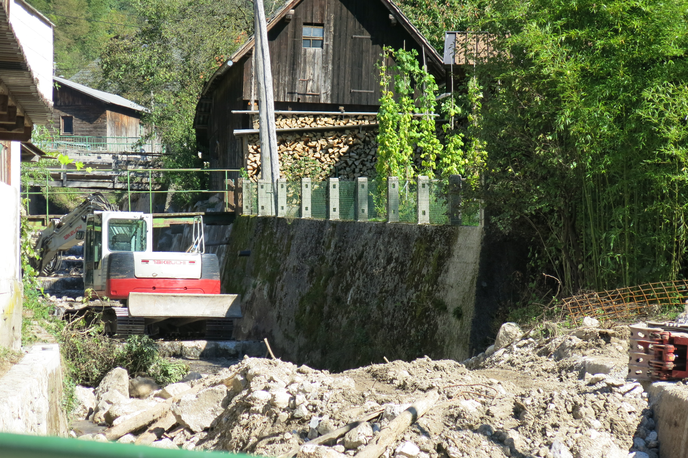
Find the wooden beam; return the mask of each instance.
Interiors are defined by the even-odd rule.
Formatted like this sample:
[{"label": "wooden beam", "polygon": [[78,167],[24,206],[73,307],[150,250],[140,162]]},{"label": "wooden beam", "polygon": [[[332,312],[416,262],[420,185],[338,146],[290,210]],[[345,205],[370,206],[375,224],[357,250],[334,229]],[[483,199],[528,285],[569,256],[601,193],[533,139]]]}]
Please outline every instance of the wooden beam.
[{"label": "wooden beam", "polygon": [[9,97],[8,95],[4,94],[0,94],[0,114],[6,114],[8,109]]},{"label": "wooden beam", "polygon": [[32,132],[32,126],[25,126],[23,132],[16,132],[0,131],[0,140],[11,141],[20,141],[25,142],[30,141]]},{"label": "wooden beam", "polygon": [[0,114],[0,124],[10,124],[14,125],[16,123],[17,113],[17,107],[15,106],[11,106],[7,107],[7,113],[3,114]]}]

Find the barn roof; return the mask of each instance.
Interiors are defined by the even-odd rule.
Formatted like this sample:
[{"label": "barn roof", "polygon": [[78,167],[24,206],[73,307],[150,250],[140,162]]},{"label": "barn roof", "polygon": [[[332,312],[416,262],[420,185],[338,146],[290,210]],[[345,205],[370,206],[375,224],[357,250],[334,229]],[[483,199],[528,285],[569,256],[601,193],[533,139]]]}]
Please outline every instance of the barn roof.
[{"label": "barn roof", "polygon": [[[395,3],[391,0],[379,0],[387,7],[397,20],[404,28],[426,51],[431,64],[441,72],[443,69],[443,59],[423,35],[409,20]],[[238,62],[248,53],[252,50],[255,44],[253,35],[214,73],[204,87],[201,96],[205,96],[214,86],[215,84],[233,64]],[[267,30],[270,31],[291,10],[304,0],[288,0],[268,21]]]},{"label": "barn roof", "polygon": [[118,95],[90,88],[86,86],[60,77],[54,76],[54,80],[60,84],[71,88],[97,99],[103,102],[127,108],[141,112],[148,112],[150,111],[146,108]]}]

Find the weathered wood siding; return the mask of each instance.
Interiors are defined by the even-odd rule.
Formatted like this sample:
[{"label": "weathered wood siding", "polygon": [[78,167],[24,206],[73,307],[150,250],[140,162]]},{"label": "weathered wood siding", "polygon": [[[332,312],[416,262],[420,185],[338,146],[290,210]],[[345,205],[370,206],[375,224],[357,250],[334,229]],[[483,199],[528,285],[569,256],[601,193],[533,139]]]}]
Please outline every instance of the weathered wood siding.
[{"label": "weathered wood siding", "polygon": [[121,112],[125,110],[119,110],[115,111],[117,107],[111,107],[112,109],[107,111],[107,134],[111,137],[140,137],[140,120],[138,117],[134,117],[127,113]]},{"label": "weathered wood siding", "polygon": [[59,89],[55,89],[53,95],[54,107],[52,128],[55,133],[60,134],[62,116],[73,116],[73,127],[74,135],[85,136],[107,136],[107,111],[104,103],[87,96],[80,92],[62,85]]},{"label": "weathered wood siding", "polygon": [[140,137],[140,116],[136,111],[114,105],[108,104],[69,87],[62,86],[58,89],[54,89],[53,96],[54,106],[52,130],[56,133],[61,133],[61,116],[73,116],[73,135],[78,136]]},{"label": "weathered wood siding", "polygon": [[[384,46],[417,50],[421,60],[424,52],[400,24],[393,25],[389,19],[390,12],[382,3],[369,0],[305,0],[296,6],[292,20],[287,23],[284,19],[271,29],[268,35],[273,75],[275,102],[318,103],[348,105],[364,105],[377,106],[381,95],[377,65]],[[302,30],[304,25],[322,25],[324,29],[324,43],[322,49],[302,47]],[[251,100],[252,59],[250,53],[242,60],[244,67],[243,100]],[[231,74],[238,70],[232,69]]]},{"label": "weathered wood siding", "polygon": [[[247,109],[242,99],[242,91],[243,72],[240,63],[222,81],[213,94],[210,121],[208,128],[208,148],[211,168],[229,168],[238,169],[245,166],[241,139],[236,137],[232,134],[233,130],[248,127],[248,120],[246,116],[231,113],[232,110]],[[213,189],[221,189],[217,186],[223,186],[224,173],[216,173],[211,178]],[[232,179],[237,178],[239,174],[233,173],[227,176]]]}]

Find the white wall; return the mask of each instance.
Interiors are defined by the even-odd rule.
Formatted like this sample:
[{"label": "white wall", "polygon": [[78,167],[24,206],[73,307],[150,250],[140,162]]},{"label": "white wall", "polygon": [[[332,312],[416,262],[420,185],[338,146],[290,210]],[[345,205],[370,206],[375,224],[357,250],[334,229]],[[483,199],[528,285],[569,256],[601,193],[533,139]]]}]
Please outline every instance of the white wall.
[{"label": "white wall", "polygon": [[17,38],[24,52],[28,64],[33,74],[38,80],[38,88],[44,98],[52,102],[53,53],[53,28],[50,22],[36,10],[22,0],[12,0],[10,7],[10,22]]},{"label": "white wall", "polygon": [[19,188],[0,183],[0,214],[3,218],[0,223],[0,345],[18,350],[21,345],[21,326],[23,289],[21,281],[20,258],[20,244],[19,231],[20,217]]}]

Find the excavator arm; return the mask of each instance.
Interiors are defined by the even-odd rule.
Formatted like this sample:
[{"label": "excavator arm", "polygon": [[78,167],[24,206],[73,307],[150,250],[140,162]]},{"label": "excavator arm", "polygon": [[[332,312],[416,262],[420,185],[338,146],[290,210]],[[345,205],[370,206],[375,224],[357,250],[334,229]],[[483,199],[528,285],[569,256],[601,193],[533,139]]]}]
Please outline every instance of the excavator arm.
[{"label": "excavator arm", "polygon": [[36,262],[36,267],[38,271],[45,274],[53,270],[59,252],[67,250],[79,242],[78,233],[85,230],[86,225],[85,221],[87,216],[97,210],[108,211],[117,211],[116,207],[107,201],[107,199],[100,193],[95,193],[88,196],[85,201],[75,208],[73,211],[59,219],[52,220],[46,229],[42,231],[37,240],[36,245],[36,250],[39,254],[39,258]]}]

